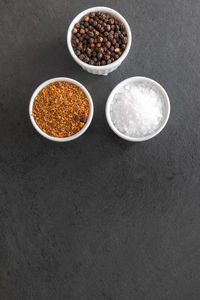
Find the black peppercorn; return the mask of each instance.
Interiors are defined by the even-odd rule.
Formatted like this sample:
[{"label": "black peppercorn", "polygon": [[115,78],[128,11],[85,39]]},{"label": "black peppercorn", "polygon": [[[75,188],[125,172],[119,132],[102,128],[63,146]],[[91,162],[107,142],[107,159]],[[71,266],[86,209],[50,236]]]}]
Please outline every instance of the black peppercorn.
[{"label": "black peppercorn", "polygon": [[109,20],[109,24],[112,25],[116,22],[115,21],[114,18],[110,18]]},{"label": "black peppercorn", "polygon": [[77,38],[73,41],[77,44],[79,44],[79,39]]},{"label": "black peppercorn", "polygon": [[88,22],[89,18],[87,15],[83,17],[83,20],[87,22]]},{"label": "black peppercorn", "polygon": [[111,34],[108,35],[108,40],[113,40],[113,35]]},{"label": "black peppercorn", "polygon": [[78,31],[76,27],[74,27],[72,31],[73,34],[76,34]]},{"label": "black peppercorn", "polygon": [[101,60],[103,55],[102,54],[100,51],[97,56],[98,59]]},{"label": "black peppercorn", "polygon": [[82,54],[78,57],[82,60],[86,57],[84,56],[86,55]]},{"label": "black peppercorn", "polygon": [[112,45],[115,45],[117,43],[116,39],[113,39],[112,41]]},{"label": "black peppercorn", "polygon": [[127,44],[128,40],[128,38],[126,37],[123,38],[123,43],[126,44]]},{"label": "black peppercorn", "polygon": [[85,30],[81,28],[79,32],[81,33],[79,34],[85,34]]},{"label": "black peppercorn", "polygon": [[114,34],[114,38],[117,39],[118,39],[119,35],[116,31]]},{"label": "black peppercorn", "polygon": [[98,52],[103,53],[104,51],[104,49],[105,48],[101,47],[96,49],[98,49]]},{"label": "black peppercorn", "polygon": [[95,12],[90,12],[89,16],[92,18],[96,17],[95,16]]},{"label": "black peppercorn", "polygon": [[124,44],[122,44],[121,47],[122,50],[125,50],[126,49],[126,45]]},{"label": "black peppercorn", "polygon": [[82,60],[86,63],[88,63],[90,59],[89,58],[88,56],[84,56],[86,57]]},{"label": "black peppercorn", "polygon": [[104,55],[104,58],[107,62],[110,58],[110,56],[108,55]]},{"label": "black peppercorn", "polygon": [[80,23],[76,23],[75,26],[76,28],[80,28]]},{"label": "black peppercorn", "polygon": [[89,31],[88,34],[90,37],[94,37],[94,32],[93,31]]},{"label": "black peppercorn", "polygon": [[108,23],[105,27],[106,32],[107,31],[110,31],[111,29],[111,27]]},{"label": "black peppercorn", "polygon": [[76,50],[75,52],[78,57],[81,53],[80,50]]},{"label": "black peppercorn", "polygon": [[81,51],[83,47],[81,43],[77,46],[77,50],[80,50]]},{"label": "black peppercorn", "polygon": [[93,25],[93,19],[90,18],[88,22],[89,22],[89,24]]},{"label": "black peppercorn", "polygon": [[101,43],[103,42],[103,37],[101,36],[98,37],[98,42]]},{"label": "black peppercorn", "polygon": [[106,45],[107,48],[110,48],[111,46],[111,42],[109,41],[107,41],[105,45]]},{"label": "black peppercorn", "polygon": [[85,53],[86,52],[86,48],[84,46],[81,50],[81,53]]},{"label": "black peppercorn", "polygon": [[90,38],[89,41],[89,43],[92,43],[90,44],[94,43],[94,38]]},{"label": "black peppercorn", "polygon": [[111,53],[108,49],[105,54],[110,56],[111,54]]}]

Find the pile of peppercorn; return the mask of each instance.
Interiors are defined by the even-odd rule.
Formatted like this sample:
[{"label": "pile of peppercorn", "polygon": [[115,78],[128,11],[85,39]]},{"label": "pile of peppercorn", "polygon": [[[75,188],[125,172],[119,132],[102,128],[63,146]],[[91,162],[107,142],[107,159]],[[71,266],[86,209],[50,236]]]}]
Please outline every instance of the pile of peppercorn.
[{"label": "pile of peppercorn", "polygon": [[128,40],[127,35],[124,24],[119,21],[115,18],[108,14],[101,12],[91,12],[90,14],[83,17],[79,23],[76,23],[72,31],[72,46],[76,55],[84,62],[91,65],[101,66],[112,63],[120,57],[126,48]]}]

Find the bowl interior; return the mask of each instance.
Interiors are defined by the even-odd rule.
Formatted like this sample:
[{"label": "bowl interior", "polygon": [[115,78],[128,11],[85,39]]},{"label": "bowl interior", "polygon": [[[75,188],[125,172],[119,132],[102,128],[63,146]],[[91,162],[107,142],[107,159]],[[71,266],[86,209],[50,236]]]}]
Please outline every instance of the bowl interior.
[{"label": "bowl interior", "polygon": [[[68,29],[67,36],[67,43],[70,53],[74,59],[78,64],[87,66],[87,68],[92,70],[93,69],[99,68],[102,70],[106,69],[110,66],[114,67],[115,63],[116,65],[123,61],[124,59],[127,55],[130,49],[131,44],[132,40],[132,37],[130,28],[127,22],[123,16],[119,13],[113,9],[106,7],[101,6],[99,7],[94,7],[87,9],[76,16],[71,23]],[[80,60],[75,53],[71,43],[72,33],[72,28],[73,30],[75,24],[79,22],[82,18],[83,16],[88,14],[91,12],[96,12],[99,11],[107,13],[113,16],[124,24],[127,33],[128,41],[126,48],[120,57],[115,61],[108,65],[100,66],[90,65]]]},{"label": "bowl interior", "polygon": [[[160,133],[165,126],[169,118],[170,112],[170,103],[169,98],[166,92],[162,86],[160,84],[153,80],[149,78],[143,77],[132,77],[123,81],[116,86],[111,92],[108,98],[106,105],[106,116],[108,123],[110,127],[117,135],[126,140],[135,142],[139,142],[148,140],[154,137],[159,133]],[[153,89],[158,93],[159,93],[163,102],[163,112],[164,116],[159,128],[153,133],[145,136],[137,137],[131,137],[124,134],[118,130],[115,126],[112,121],[110,112],[112,103],[115,95],[118,91],[120,89],[128,83],[130,83],[130,82],[135,84],[136,83],[147,83],[152,86]]]},{"label": "bowl interior", "polygon": [[[58,142],[65,142],[73,140],[79,137],[86,131],[90,124],[92,120],[94,111],[93,102],[91,96],[87,90],[82,84],[77,81],[70,78],[60,77],[56,78],[54,78],[46,81],[37,87],[32,96],[30,101],[29,108],[29,113],[30,119],[34,127],[41,135],[50,140]],[[64,81],[72,83],[76,85],[81,88],[87,97],[89,102],[90,108],[89,116],[88,117],[87,121],[84,126],[80,131],[73,135],[72,136],[60,138],[51,136],[42,131],[35,121],[35,120],[32,114],[33,104],[36,97],[41,90],[46,86],[53,82],[57,82],[60,81]]]}]

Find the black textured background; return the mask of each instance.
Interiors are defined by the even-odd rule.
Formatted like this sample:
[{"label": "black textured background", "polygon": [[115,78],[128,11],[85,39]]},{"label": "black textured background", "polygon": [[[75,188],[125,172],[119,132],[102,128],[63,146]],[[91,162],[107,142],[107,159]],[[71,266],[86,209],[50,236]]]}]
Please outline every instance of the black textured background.
[{"label": "black textured background", "polygon": [[[23,0],[0,0],[0,300],[104,300],[200,300],[200,168],[200,120],[200,0],[115,0],[111,1]],[[119,69],[106,77],[91,75],[80,68],[71,58],[66,48],[66,32],[71,19],[82,10],[96,5],[105,5],[118,10],[129,22],[133,36],[133,43],[129,56]],[[137,144],[125,142],[113,134],[106,123],[104,112],[105,103],[111,89],[122,80],[135,75],[147,76],[156,80],[166,88],[171,101],[172,111],[168,125],[160,135],[148,142]],[[43,81],[56,76],[71,77],[83,83],[88,89],[94,100],[95,112],[92,124],[86,134],[74,142],[60,144],[50,142],[39,136],[30,123],[28,113],[29,99],[35,88]]]}]

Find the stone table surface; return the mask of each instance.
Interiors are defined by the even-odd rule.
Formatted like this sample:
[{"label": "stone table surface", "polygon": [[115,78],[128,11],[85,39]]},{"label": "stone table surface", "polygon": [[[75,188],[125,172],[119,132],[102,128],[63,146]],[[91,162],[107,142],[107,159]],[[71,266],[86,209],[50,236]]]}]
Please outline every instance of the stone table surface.
[{"label": "stone table surface", "polygon": [[[200,71],[200,0],[174,0],[76,1],[60,0],[0,0],[0,191],[0,300],[60,300],[64,299],[73,300],[200,300],[200,153]],[[119,11],[129,22],[133,35],[133,43],[129,56],[119,69],[106,77],[92,75],[84,71],[72,60],[66,47],[66,32],[70,22],[80,11],[99,4],[111,7]],[[164,131],[157,137],[147,142],[135,144],[124,141],[113,134],[106,123],[104,111],[106,100],[112,88],[122,80],[135,75],[148,76],[164,86],[170,97],[172,109],[170,119]],[[29,120],[28,107],[31,94],[41,82],[56,76],[71,77],[83,83],[88,89],[94,99],[95,113],[91,126],[85,135],[72,143],[54,143],[44,139],[33,128]]]}]

